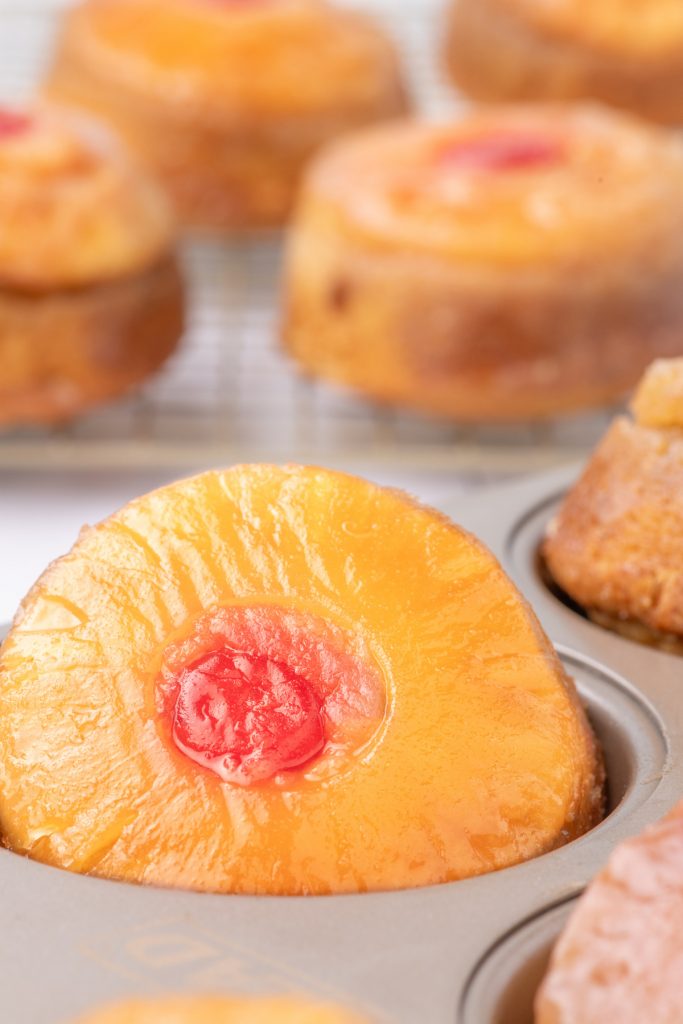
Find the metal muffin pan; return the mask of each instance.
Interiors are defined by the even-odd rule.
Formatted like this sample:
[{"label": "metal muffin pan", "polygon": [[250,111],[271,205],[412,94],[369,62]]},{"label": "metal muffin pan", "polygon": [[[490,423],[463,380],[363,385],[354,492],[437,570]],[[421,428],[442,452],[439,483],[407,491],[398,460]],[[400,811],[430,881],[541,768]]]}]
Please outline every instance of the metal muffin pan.
[{"label": "metal muffin pan", "polygon": [[69,874],[0,850],[3,927],[0,931],[1,1019],[8,1024],[64,1024],[84,1009],[110,999],[141,993],[218,990],[245,992],[304,991],[354,1007],[379,1024],[531,1024],[531,1002],[553,941],[572,901],[604,863],[615,844],[662,816],[683,793],[683,703],[678,696],[683,664],[678,656],[642,647],[587,622],[548,592],[536,568],[538,543],[559,499],[577,470],[483,490],[443,508],[454,520],[475,532],[494,550],[534,607],[576,682],[606,754],[609,784],[609,812],[605,821],[589,834],[562,849],[501,872],[456,883],[400,892],[309,898],[220,896],[135,886]]},{"label": "metal muffin pan", "polygon": [[[683,669],[681,656],[643,645],[593,623],[548,585],[538,554],[545,530],[579,471],[576,466],[483,493],[479,502],[468,502],[462,509],[448,508],[449,514],[473,530],[491,547],[534,608],[557,648],[577,651],[596,668],[605,666],[638,694],[642,709],[650,714],[650,730],[630,732],[628,749],[624,742],[624,715],[608,697],[603,707],[604,719],[597,721],[588,702],[594,728],[603,741],[614,793],[614,776],[609,764],[617,762],[617,785],[625,797],[601,826],[564,850],[575,861],[571,852],[578,846],[591,866],[588,877],[593,877],[604,864],[614,844],[663,816],[683,795]],[[510,930],[501,932],[481,955],[466,984],[459,1004],[457,1024],[533,1024],[533,1000],[548,963],[552,947],[577,901],[563,897],[563,880],[558,875],[554,886],[555,896],[543,908],[532,908]],[[534,862],[544,874],[555,855]]]}]

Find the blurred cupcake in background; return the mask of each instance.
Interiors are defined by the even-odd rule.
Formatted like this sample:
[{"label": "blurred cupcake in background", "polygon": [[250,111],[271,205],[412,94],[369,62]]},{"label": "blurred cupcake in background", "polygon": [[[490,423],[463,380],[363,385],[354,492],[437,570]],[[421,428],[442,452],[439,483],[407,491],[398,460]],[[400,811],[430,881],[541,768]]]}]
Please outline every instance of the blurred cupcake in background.
[{"label": "blurred cupcake in background", "polygon": [[362,133],[331,148],[314,165],[305,186],[293,229],[286,270],[284,344],[306,372],[346,385],[379,401],[464,421],[532,421],[615,402],[630,390],[653,357],[683,353],[683,146],[669,132],[601,107],[537,105],[484,108],[442,126],[415,121]]},{"label": "blurred cupcake in background", "polygon": [[558,100],[593,98],[655,120],[676,125],[683,122],[683,4],[678,0],[472,0],[451,0],[446,52],[447,66],[453,80],[464,93],[479,100]]},{"label": "blurred cupcake in background", "polygon": [[214,232],[277,226],[287,219],[304,165],[322,144],[349,130],[405,111],[406,97],[395,49],[382,30],[368,17],[337,8],[321,0],[83,0],[66,17],[54,62],[44,87],[49,97],[90,110],[111,124],[164,183],[185,226]]},{"label": "blurred cupcake in background", "polygon": [[156,370],[177,345],[183,329],[183,291],[175,255],[173,218],[164,195],[101,131],[56,112],[19,112],[0,109],[0,414],[0,425],[63,422],[103,401],[125,393]]}]

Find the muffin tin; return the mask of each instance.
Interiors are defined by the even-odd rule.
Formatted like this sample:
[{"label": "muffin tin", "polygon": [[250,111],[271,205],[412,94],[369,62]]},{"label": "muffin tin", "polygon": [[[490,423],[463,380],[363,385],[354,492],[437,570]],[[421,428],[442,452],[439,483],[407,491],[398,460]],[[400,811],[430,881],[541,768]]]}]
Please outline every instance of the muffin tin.
[{"label": "muffin tin", "polygon": [[491,547],[531,601],[579,687],[605,751],[609,783],[610,815],[594,831],[568,846],[530,862],[494,874],[457,883],[402,892],[307,898],[220,896],[146,888],[72,875],[0,850],[0,889],[3,906],[0,952],[3,1019],[10,1024],[61,1024],[87,1006],[126,994],[217,989],[251,992],[302,990],[356,1007],[375,1021],[400,1024],[532,1024],[531,1003],[551,945],[576,896],[601,867],[614,845],[664,814],[683,792],[683,705],[678,696],[682,663],[678,656],[643,647],[592,624],[549,593],[538,570],[537,549],[544,529],[576,469],[482,491],[443,508],[453,519],[476,532]]}]

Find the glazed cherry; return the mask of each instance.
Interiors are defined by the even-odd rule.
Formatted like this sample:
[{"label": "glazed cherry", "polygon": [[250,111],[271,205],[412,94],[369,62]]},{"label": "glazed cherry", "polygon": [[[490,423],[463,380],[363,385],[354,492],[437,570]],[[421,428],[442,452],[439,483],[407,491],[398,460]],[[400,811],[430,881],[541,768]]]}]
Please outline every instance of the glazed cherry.
[{"label": "glazed cherry", "polygon": [[32,119],[29,115],[17,112],[4,108],[0,108],[0,140],[21,135],[27,132],[30,128],[32,124]]},{"label": "glazed cherry", "polygon": [[194,762],[212,771],[224,781],[244,786],[268,780],[283,770],[299,767],[314,758],[324,748],[325,736],[321,702],[307,681],[286,665],[261,656],[230,650],[223,650],[205,654],[179,674],[173,722],[173,739],[178,749]]},{"label": "glazed cherry", "polygon": [[558,140],[530,133],[498,132],[462,140],[451,144],[441,151],[440,160],[442,164],[465,169],[492,171],[511,171],[551,165],[558,163],[562,160],[563,150]]}]

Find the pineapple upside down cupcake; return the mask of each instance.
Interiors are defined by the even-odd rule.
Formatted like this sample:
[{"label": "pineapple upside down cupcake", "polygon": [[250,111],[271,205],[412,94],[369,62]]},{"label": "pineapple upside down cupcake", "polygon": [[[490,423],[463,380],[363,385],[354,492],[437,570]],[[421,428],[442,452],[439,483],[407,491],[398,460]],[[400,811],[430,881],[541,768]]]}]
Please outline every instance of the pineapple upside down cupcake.
[{"label": "pineapple upside down cupcake", "polygon": [[59,422],[68,419],[98,403],[124,393],[157,369],[176,346],[182,330],[183,312],[182,288],[175,256],[172,220],[163,194],[98,133],[52,112],[20,113],[0,109],[0,425]]},{"label": "pineapple upside down cupcake", "polygon": [[617,417],[579,480],[567,496],[544,541],[543,556],[552,579],[595,620],[643,641],[678,647],[683,641],[683,359],[658,361],[648,370],[633,403],[635,418]]},{"label": "pineapple upside down cupcake", "polygon": [[46,85],[48,96],[86,108],[110,122],[165,184],[187,226],[216,231],[279,225],[287,218],[304,164],[323,143],[349,130],[402,112],[406,104],[396,53],[387,37],[368,17],[333,7],[322,0],[83,0],[67,16],[58,52]]},{"label": "pineapple upside down cupcake", "polygon": [[595,108],[521,108],[483,109],[449,125],[410,123],[362,134],[328,151],[315,165],[305,186],[292,234],[286,279],[285,343],[305,371],[351,387],[381,401],[465,421],[533,420],[612,402],[630,389],[652,357],[683,352],[683,147],[662,130]]},{"label": "pineapple upside down cupcake", "polygon": [[505,867],[561,846],[596,825],[602,810],[602,763],[576,693],[532,612],[487,549],[438,513],[358,479],[315,468],[244,466],[184,481],[141,498],[81,537],[71,553],[51,566],[24,602],[0,655],[0,829],[10,849],[70,870],[133,881],[233,893],[314,894],[390,889],[445,882]]},{"label": "pineapple upside down cupcake", "polygon": [[683,988],[680,981],[683,968],[683,946],[680,923],[683,913],[683,804],[679,804],[666,819],[618,847],[602,872],[587,890],[554,950],[550,968],[536,1001],[536,1024],[646,1024],[676,1024],[683,1019]]},{"label": "pineapple upside down cupcake", "polygon": [[592,98],[664,123],[679,124],[683,121],[683,5],[677,0],[552,0],[452,0],[446,48],[447,66],[454,81],[466,94],[481,100],[563,100]]},{"label": "pineapple upside down cupcake", "polygon": [[221,996],[177,996],[158,999],[138,999],[96,1010],[78,1019],[74,1024],[364,1024],[363,1020],[354,1013],[329,1005],[316,1004],[296,998],[232,998]]}]

